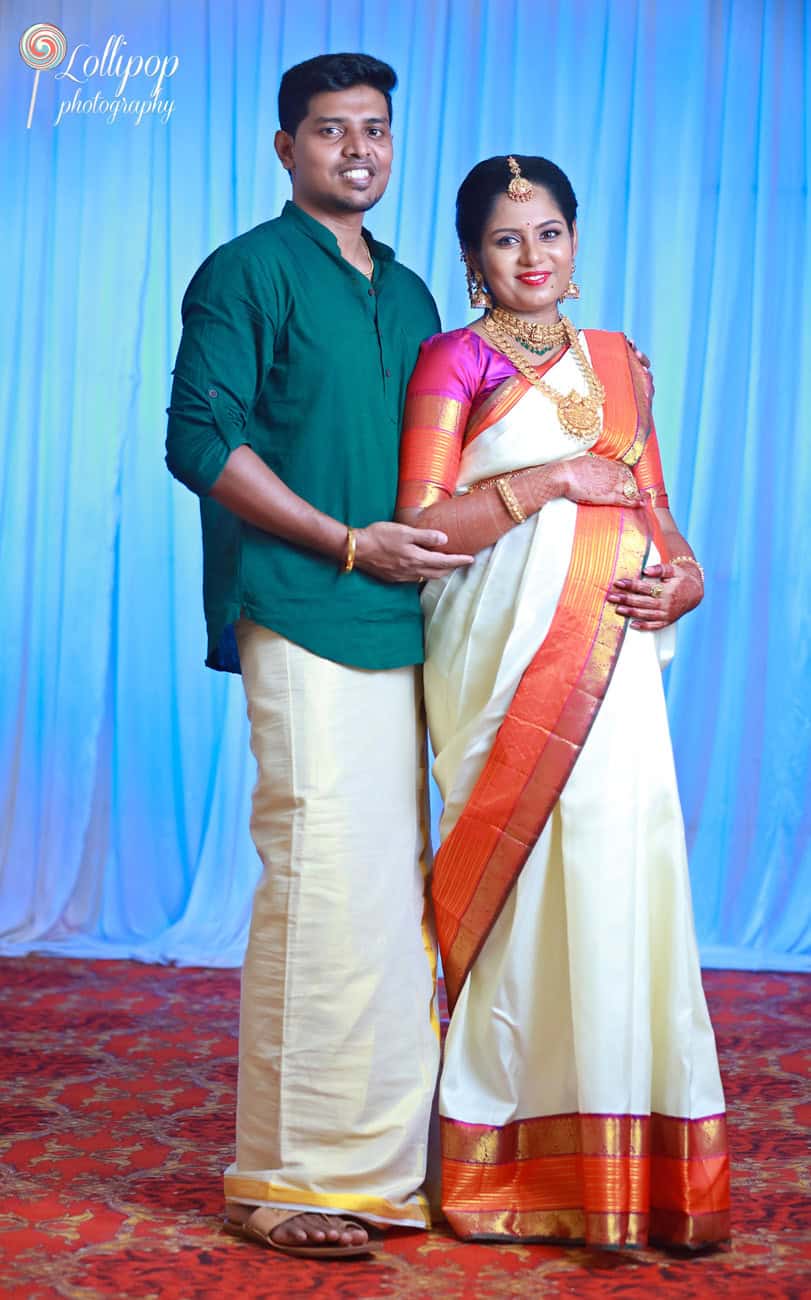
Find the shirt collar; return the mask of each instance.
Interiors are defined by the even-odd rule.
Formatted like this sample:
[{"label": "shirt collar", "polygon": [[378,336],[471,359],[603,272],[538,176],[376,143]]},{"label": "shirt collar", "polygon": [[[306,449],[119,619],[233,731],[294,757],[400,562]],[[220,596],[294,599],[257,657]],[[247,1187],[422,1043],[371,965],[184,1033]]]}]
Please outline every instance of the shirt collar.
[{"label": "shirt collar", "polygon": [[[335,256],[343,260],[336,236],[327,227],[304,211],[291,201],[287,200],[281,214],[282,219],[293,222],[300,230]],[[393,261],[395,252],[388,246],[376,240],[364,226],[362,232],[375,258],[382,261]]]}]

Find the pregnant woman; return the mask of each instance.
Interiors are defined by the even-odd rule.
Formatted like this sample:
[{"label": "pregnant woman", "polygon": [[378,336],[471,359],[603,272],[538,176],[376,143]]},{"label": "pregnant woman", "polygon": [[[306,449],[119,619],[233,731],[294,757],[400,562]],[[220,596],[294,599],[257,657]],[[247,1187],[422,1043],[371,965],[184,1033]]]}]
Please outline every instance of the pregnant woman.
[{"label": "pregnant woman", "polygon": [[561,299],[575,295],[576,199],[566,175],[544,158],[497,158],[477,164],[458,191],[457,224],[473,305],[486,307],[481,320],[425,342],[409,389],[402,449],[399,520],[447,532],[449,551],[475,554],[475,564],[425,585],[427,711],[444,811],[432,890],[451,1013],[440,1092],[444,1214],[462,1238],[584,1241],[599,1247],[640,1246],[648,1241],[698,1248],[728,1237],[728,1169],[723,1095],[696,949],[683,828],[661,678],[674,622],[703,598],[703,572],[669,512],[651,414],[649,377],[623,335],[575,328],[558,311]]}]

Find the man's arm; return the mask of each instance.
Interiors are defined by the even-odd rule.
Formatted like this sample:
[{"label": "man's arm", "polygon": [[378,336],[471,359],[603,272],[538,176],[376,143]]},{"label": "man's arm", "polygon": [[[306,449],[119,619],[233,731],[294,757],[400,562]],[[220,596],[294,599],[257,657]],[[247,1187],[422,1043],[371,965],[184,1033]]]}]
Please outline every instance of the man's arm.
[{"label": "man's arm", "polygon": [[[329,557],[338,565],[342,564],[347,550],[347,525],[321,512],[290,490],[249,446],[239,446],[232,452],[210,492],[211,497],[254,526]],[[411,582],[439,576],[472,561],[468,555],[447,555],[433,549],[445,546],[447,538],[444,532],[414,528],[395,523],[379,522],[357,530],[355,566],[384,581]]]},{"label": "man's arm", "polygon": [[[248,444],[247,422],[272,362],[278,305],[274,286],[255,261],[228,244],[205,262],[190,284],[183,305],[184,326],[174,376],[166,444],[168,466],[173,475],[199,495],[209,495],[244,520],[263,530],[341,562],[347,549],[348,524],[325,515],[289,489]],[[471,561],[471,556],[435,553],[448,540],[443,532],[415,529],[384,521],[357,531],[356,566],[382,580],[412,582],[442,574]]]},{"label": "man's arm", "polygon": [[231,244],[216,250],[198,270],[185,293],[182,310],[183,330],[174,371],[166,441],[166,462],[171,473],[197,495],[205,496],[216,482],[234,449],[248,443],[247,422],[273,360],[279,306],[272,280],[249,254]]}]

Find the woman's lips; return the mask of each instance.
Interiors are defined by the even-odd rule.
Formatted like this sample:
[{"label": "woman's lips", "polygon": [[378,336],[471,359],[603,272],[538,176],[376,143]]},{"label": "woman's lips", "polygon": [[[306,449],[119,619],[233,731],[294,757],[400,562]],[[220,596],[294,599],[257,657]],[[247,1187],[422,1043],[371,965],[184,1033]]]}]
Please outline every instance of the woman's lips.
[{"label": "woman's lips", "polygon": [[552,272],[527,272],[519,275],[517,278],[527,285],[538,286],[545,285],[551,276]]}]

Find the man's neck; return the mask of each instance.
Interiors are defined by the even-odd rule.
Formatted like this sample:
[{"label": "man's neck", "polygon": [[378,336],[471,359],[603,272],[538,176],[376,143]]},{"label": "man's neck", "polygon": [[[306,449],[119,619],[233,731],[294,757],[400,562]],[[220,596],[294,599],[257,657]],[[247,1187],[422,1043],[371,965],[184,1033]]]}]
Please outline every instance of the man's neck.
[{"label": "man's neck", "polygon": [[354,260],[361,240],[364,212],[350,212],[344,213],[326,212],[298,197],[293,193],[292,203],[328,229],[335,235],[342,255],[349,260]]}]

